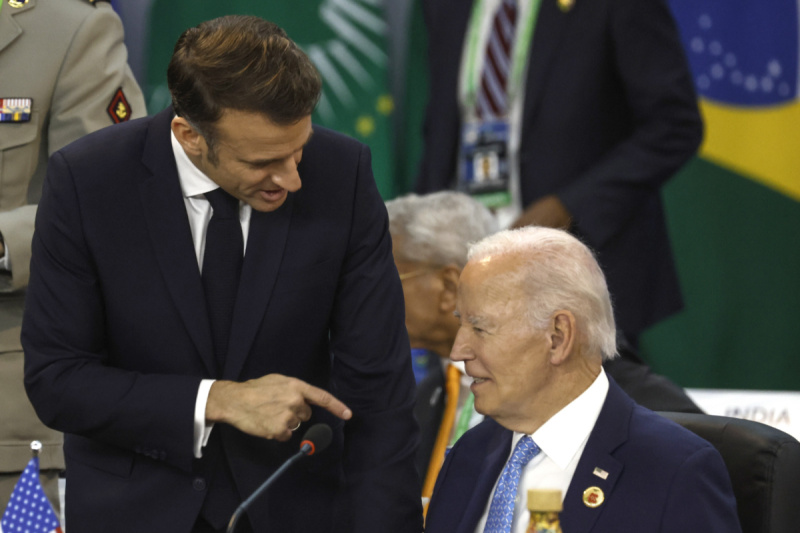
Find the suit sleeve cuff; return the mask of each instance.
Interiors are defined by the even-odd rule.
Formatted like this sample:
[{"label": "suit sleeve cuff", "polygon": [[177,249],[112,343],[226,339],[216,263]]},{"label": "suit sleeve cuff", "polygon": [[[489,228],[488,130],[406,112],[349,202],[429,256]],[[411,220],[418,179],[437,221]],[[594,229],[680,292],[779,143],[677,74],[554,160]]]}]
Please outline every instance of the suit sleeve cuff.
[{"label": "suit sleeve cuff", "polygon": [[206,424],[205,417],[206,406],[211,386],[215,380],[205,379],[201,381],[198,391],[195,408],[193,441],[194,445],[194,458],[202,458],[202,448],[207,444],[211,431],[213,428],[213,424]]}]

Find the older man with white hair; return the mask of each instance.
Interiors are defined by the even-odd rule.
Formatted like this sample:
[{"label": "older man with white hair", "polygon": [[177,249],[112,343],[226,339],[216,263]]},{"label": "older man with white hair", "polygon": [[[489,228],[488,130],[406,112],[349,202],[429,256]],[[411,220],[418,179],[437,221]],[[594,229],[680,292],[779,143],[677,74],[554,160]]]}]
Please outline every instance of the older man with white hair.
[{"label": "older man with white hair", "polygon": [[459,279],[456,309],[460,325],[450,358],[464,362],[475,399],[475,409],[486,416],[486,420],[465,434],[449,452],[437,480],[426,521],[426,533],[525,532],[528,521],[526,491],[537,488],[558,489],[563,496],[562,527],[567,533],[587,532],[643,533],[691,531],[730,533],[741,532],[729,477],[719,453],[709,443],[631,400],[603,370],[603,360],[615,357],[615,322],[605,278],[589,248],[564,231],[535,226],[492,235],[471,248],[468,262]]},{"label": "older man with white hair", "polygon": [[475,413],[469,388],[471,381],[464,373],[463,364],[448,360],[459,325],[454,315],[458,278],[466,262],[469,244],[480,240],[498,230],[497,220],[484,205],[463,193],[448,190],[421,196],[411,194],[386,202],[393,244],[393,254],[402,284],[406,309],[405,321],[411,347],[434,353],[440,364],[431,364],[429,373],[418,385],[414,413],[420,425],[421,440],[416,459],[417,468],[423,480],[422,496],[426,502],[430,497],[447,449],[468,429],[481,421],[483,417]]}]

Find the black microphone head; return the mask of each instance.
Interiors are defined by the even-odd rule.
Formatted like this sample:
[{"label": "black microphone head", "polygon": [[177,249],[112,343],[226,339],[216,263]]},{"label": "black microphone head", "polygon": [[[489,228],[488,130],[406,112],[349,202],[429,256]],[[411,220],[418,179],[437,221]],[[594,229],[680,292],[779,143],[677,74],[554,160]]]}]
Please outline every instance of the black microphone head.
[{"label": "black microphone head", "polygon": [[328,447],[332,439],[332,431],[329,425],[322,423],[317,423],[307,430],[301,442],[301,450],[307,455],[312,455],[323,450]]}]

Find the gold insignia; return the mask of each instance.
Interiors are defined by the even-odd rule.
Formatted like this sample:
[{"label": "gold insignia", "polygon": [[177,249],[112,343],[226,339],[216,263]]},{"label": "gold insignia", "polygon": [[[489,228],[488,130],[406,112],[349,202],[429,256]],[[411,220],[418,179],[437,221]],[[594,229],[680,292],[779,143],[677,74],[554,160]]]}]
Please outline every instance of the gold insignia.
[{"label": "gold insignia", "polygon": [[596,508],[600,506],[604,501],[604,493],[599,487],[593,486],[586,489],[583,493],[583,503],[588,507],[592,508]]},{"label": "gold insignia", "polygon": [[567,12],[572,9],[573,5],[574,7],[575,0],[557,0],[558,5],[562,12]]},{"label": "gold insignia", "polygon": [[27,4],[29,0],[8,0],[8,5],[13,8],[20,8]]},{"label": "gold insignia", "polygon": [[122,122],[128,118],[128,109],[126,108],[124,103],[121,101],[117,103],[118,104],[115,110],[115,114]]}]

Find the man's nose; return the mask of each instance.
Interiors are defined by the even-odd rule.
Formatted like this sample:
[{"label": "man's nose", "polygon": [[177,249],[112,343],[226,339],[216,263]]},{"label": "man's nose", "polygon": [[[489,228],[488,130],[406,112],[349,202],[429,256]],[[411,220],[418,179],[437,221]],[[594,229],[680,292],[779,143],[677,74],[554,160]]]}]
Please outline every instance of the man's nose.
[{"label": "man's nose", "polygon": [[272,176],[272,179],[275,184],[290,192],[295,192],[301,188],[302,182],[297,169],[297,163],[293,157],[288,157]]},{"label": "man's nose", "polygon": [[450,359],[454,361],[464,361],[472,359],[472,350],[470,349],[465,328],[461,327],[458,331],[450,355]]}]

